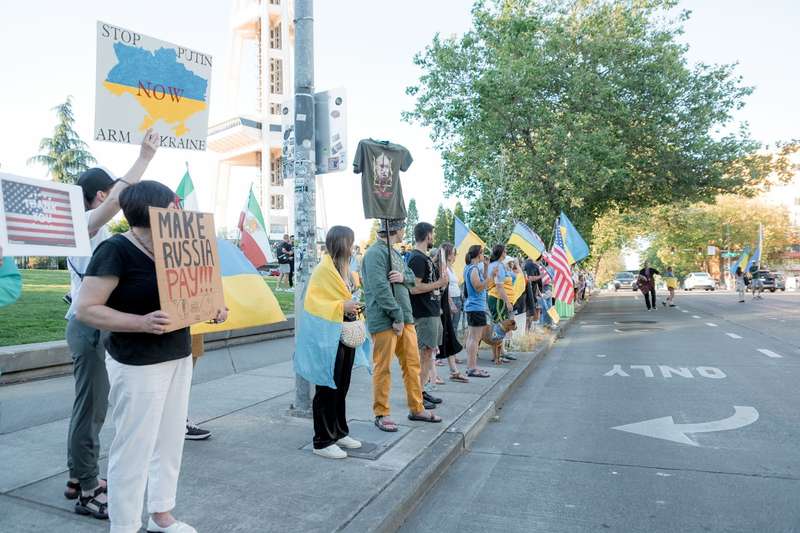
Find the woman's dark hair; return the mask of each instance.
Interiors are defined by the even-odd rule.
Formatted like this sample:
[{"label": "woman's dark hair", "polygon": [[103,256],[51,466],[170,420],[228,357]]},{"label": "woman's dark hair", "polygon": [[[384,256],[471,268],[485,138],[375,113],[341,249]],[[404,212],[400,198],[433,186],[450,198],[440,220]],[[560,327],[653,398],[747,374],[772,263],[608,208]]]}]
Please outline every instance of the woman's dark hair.
[{"label": "woman's dark hair", "polygon": [[469,247],[465,257],[466,264],[471,263],[473,259],[477,257],[482,253],[483,249],[481,245],[473,245]]},{"label": "woman's dark hair", "polygon": [[441,255],[441,251],[444,251],[445,257],[445,262],[451,254],[455,253],[454,246],[448,242],[443,242],[438,249],[432,250],[431,254],[432,260],[437,268],[441,271],[448,265],[441,265],[440,262]]},{"label": "woman's dark hair", "polygon": [[332,226],[326,236],[325,247],[327,251],[340,273],[346,272],[346,268],[349,264],[352,253],[352,248],[355,237],[352,229],[344,226]]},{"label": "woman's dark hair", "polygon": [[490,258],[490,262],[498,261],[505,251],[505,246],[501,244],[496,244],[492,249]]},{"label": "woman's dark hair", "polygon": [[131,227],[150,227],[149,207],[166,208],[176,200],[176,195],[170,188],[158,182],[150,180],[145,180],[124,189],[120,196],[120,205],[124,215]]},{"label": "woman's dark hair", "polygon": [[736,270],[736,275],[740,275],[744,273],[743,272],[741,266],[738,266]]}]

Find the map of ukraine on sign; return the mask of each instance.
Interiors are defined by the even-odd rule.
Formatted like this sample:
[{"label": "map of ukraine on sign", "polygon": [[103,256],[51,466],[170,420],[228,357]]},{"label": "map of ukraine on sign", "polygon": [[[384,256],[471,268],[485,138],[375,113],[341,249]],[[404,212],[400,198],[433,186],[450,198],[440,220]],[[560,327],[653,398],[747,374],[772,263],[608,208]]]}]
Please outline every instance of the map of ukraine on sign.
[{"label": "map of ukraine on sign", "polygon": [[97,28],[97,79],[95,117],[95,140],[139,144],[148,128],[153,128],[159,133],[163,147],[205,151],[208,126],[208,107],[212,60],[211,56],[98,21]]}]

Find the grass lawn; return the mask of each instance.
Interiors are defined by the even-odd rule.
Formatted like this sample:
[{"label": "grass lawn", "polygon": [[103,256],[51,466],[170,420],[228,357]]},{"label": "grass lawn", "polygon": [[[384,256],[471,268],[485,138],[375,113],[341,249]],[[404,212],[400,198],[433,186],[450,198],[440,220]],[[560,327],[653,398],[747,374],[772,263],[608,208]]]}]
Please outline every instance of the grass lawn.
[{"label": "grass lawn", "polygon": [[[63,340],[66,323],[64,319],[68,307],[61,299],[69,290],[69,274],[65,271],[41,270],[21,270],[23,281],[23,291],[19,300],[13,304],[0,309],[0,346],[5,346],[59,340]],[[279,304],[286,315],[292,314],[294,306],[294,292],[274,292]],[[263,278],[274,291],[277,278]]]},{"label": "grass lawn", "polygon": [[15,303],[0,309],[0,346],[59,340],[63,340],[66,323],[64,317],[69,307],[62,301],[62,297],[69,291],[69,276],[66,271],[44,270],[21,270],[23,281],[22,295]]}]

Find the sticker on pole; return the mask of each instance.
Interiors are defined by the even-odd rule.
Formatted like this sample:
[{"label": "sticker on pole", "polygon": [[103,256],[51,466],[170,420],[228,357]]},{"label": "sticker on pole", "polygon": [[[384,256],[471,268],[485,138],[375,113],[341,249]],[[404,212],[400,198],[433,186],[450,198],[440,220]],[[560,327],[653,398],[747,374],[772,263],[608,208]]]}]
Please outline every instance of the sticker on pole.
[{"label": "sticker on pole", "polygon": [[97,67],[94,139],[120,143],[140,144],[147,129],[152,127],[160,134],[161,146],[189,150],[206,150],[212,56],[98,21],[97,26]]}]

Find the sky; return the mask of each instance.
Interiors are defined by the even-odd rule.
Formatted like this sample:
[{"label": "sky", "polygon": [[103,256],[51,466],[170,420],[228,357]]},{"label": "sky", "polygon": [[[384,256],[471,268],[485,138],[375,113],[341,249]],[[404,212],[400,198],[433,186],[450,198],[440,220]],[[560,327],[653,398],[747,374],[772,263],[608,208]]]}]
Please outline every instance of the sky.
[{"label": "sky", "polygon": [[[77,119],[76,129],[100,163],[121,176],[137,157],[137,147],[92,141],[94,114],[96,20],[101,20],[213,55],[214,59],[211,89],[210,123],[226,119],[224,80],[229,50],[229,22],[232,0],[139,0],[135,3],[116,0],[66,2],[59,0],[7,3],[0,19],[0,64],[4,72],[0,90],[0,171],[37,178],[45,177],[44,168],[26,165],[26,160],[36,153],[40,139],[51,134],[56,119],[50,109],[72,95]],[[416,198],[421,220],[433,221],[439,203],[452,207],[457,199],[445,197],[441,162],[424,127],[403,122],[400,113],[412,109],[414,100],[405,94],[405,87],[416,83],[420,73],[411,60],[438,32],[443,35],[460,34],[470,28],[472,0],[316,0],[315,5],[315,84],[317,91],[344,86],[348,92],[348,145],[351,155],[359,139],[370,137],[390,140],[408,147],[415,161],[402,180],[406,200]],[[757,89],[735,118],[748,122],[753,136],[764,143],[799,137],[800,111],[796,98],[800,72],[794,31],[800,22],[800,2],[785,0],[688,0],[680,6],[693,12],[682,40],[688,43],[691,62],[722,63],[739,62],[737,73]],[[203,210],[212,210],[218,163],[213,152],[203,153],[161,149],[145,175],[175,188],[188,161]],[[367,235],[371,223],[362,218],[359,177],[348,171],[324,176],[327,223],[353,226],[360,239]],[[236,183],[231,186],[229,218],[236,217],[250,183]]]}]

